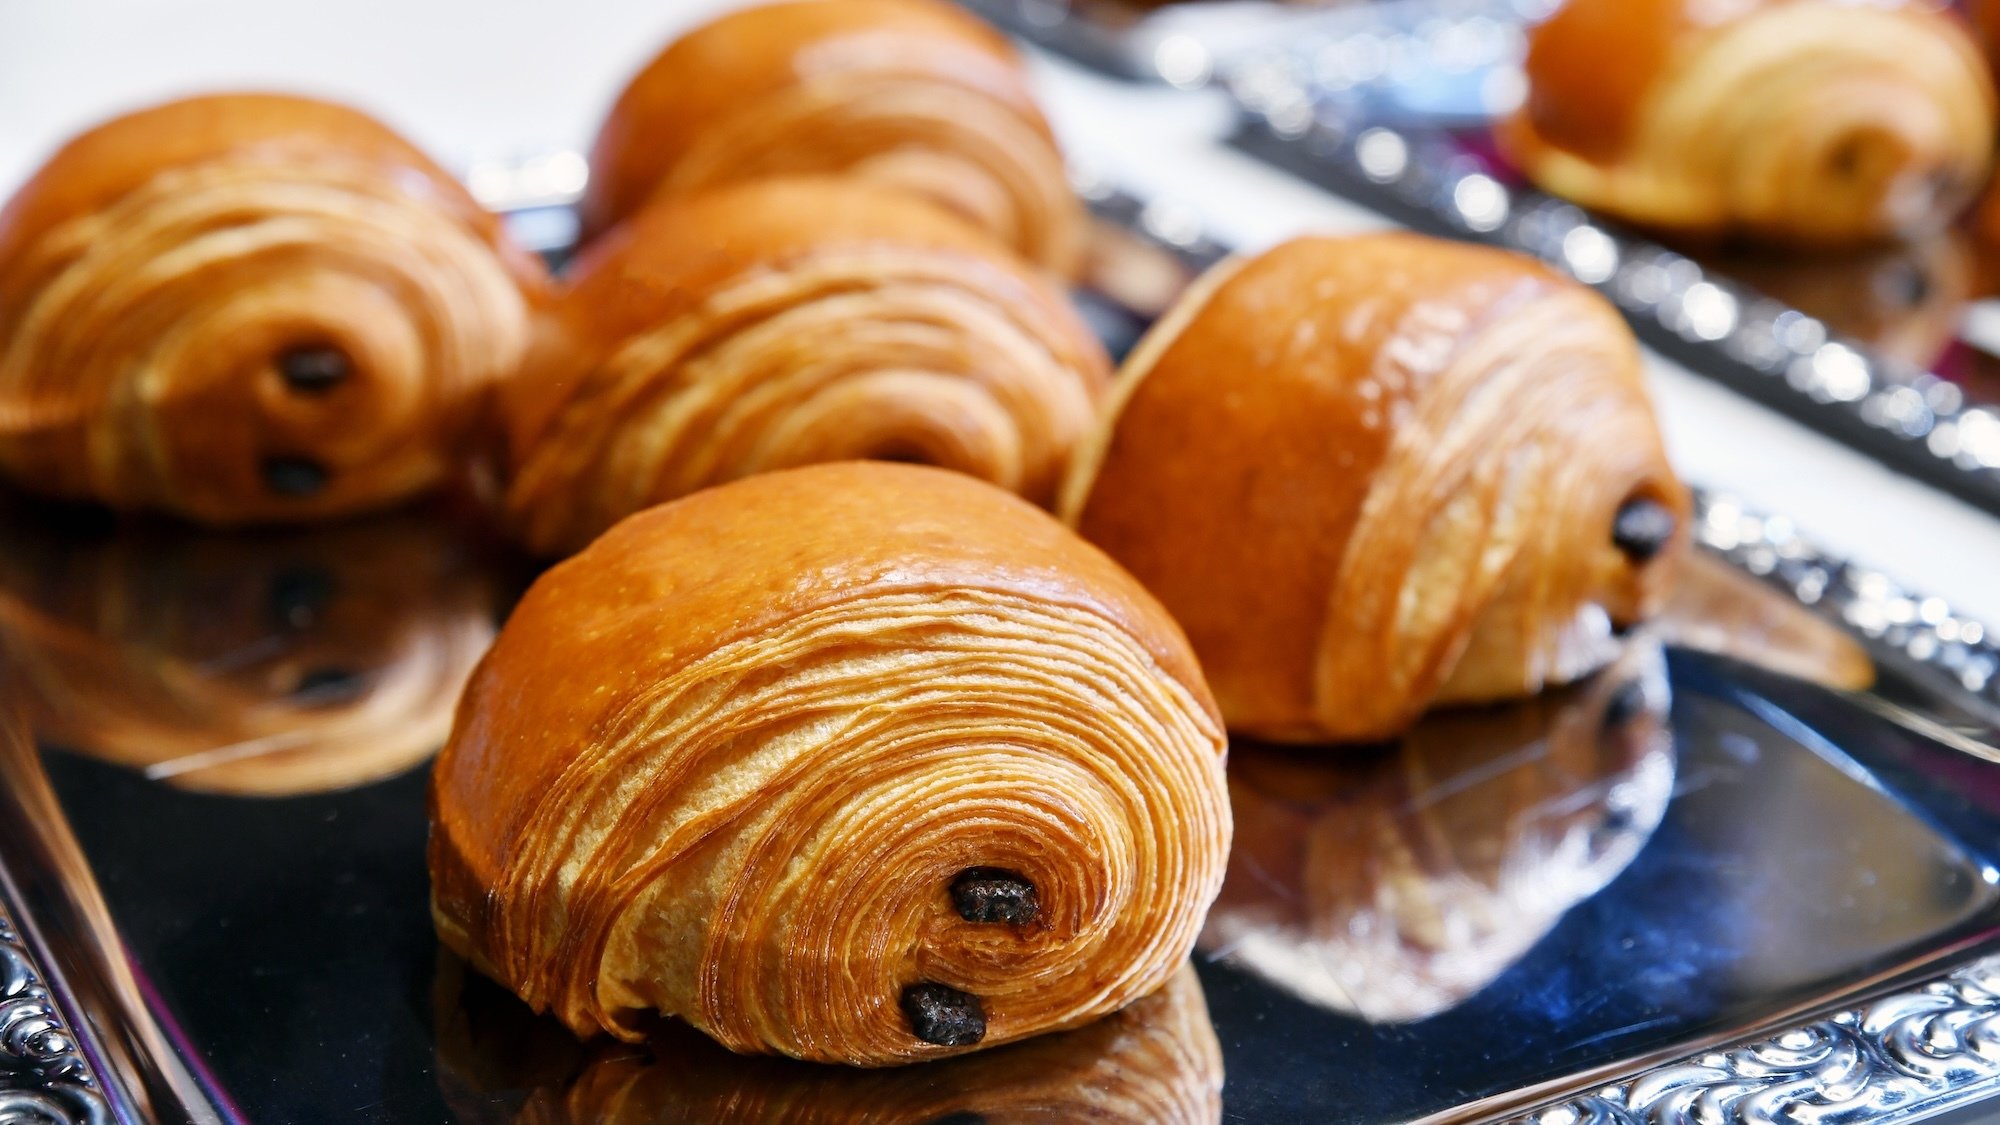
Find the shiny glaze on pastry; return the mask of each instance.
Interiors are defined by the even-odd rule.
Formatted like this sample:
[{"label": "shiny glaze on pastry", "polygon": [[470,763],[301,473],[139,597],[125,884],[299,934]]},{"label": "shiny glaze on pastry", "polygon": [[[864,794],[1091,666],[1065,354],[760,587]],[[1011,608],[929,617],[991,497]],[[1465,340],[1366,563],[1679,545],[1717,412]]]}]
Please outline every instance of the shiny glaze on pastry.
[{"label": "shiny glaze on pastry", "polygon": [[381,125],[354,110],[297,97],[223,94],[174,102],[116,119],[69,142],[0,211],[0,469],[27,489],[127,508],[163,509],[213,524],[311,519],[386,505],[434,485],[449,472],[490,384],[512,371],[527,344],[527,304],[541,282],[539,264],[505,244],[496,221],[436,165]]},{"label": "shiny glaze on pastry", "polygon": [[493,638],[500,593],[452,532],[429,513],[310,529],[222,533],[174,527],[71,528],[10,507],[0,548],[0,657],[40,738],[53,745],[145,771],[148,776],[188,789],[247,797],[330,791],[402,772],[428,757],[444,743],[460,690]]},{"label": "shiny glaze on pastry", "polygon": [[1497,131],[1504,148],[1540,186],[1593,209],[1640,223],[1705,235],[1736,235],[1807,245],[1855,243],[1942,225],[1984,179],[1995,127],[1993,84],[1971,38],[1957,17],[1925,2],[1860,3],[1853,0],[1571,0],[1530,35],[1527,103]]},{"label": "shiny glaze on pastry", "polygon": [[573,550],[617,520],[643,507],[760,471],[852,458],[911,460],[963,471],[1043,503],[1049,502],[1109,378],[1104,350],[1054,287],[984,235],[920,201],[859,182],[823,178],[761,181],[661,203],[598,243],[576,264],[533,361],[508,394],[507,519],[527,546],[546,553]]},{"label": "shiny glaze on pastry", "polygon": [[1034,100],[1019,58],[1001,35],[943,0],[791,0],[741,9],[690,32],[668,47],[625,88],[591,151],[592,179],[583,207],[586,230],[597,233],[636,212],[648,198],[774,175],[837,173],[916,193],[980,226],[1032,262],[1065,277],[1077,267],[1085,216],[1068,185],[1060,152]]},{"label": "shiny glaze on pastry", "polygon": [[1152,992],[1180,966],[1219,883],[1229,835],[1221,727],[1180,630],[1128,574],[1030,504],[964,476],[916,466],[856,462],[771,473],[704,491],[628,519],[533,585],[473,678],[433,778],[433,914],[447,946],[577,1032],[638,1040],[645,1012],[680,1016],[733,1050],[870,1066],[918,1061],[1084,1024]]},{"label": "shiny glaze on pastry", "polygon": [[[647,1042],[583,1048],[550,1020],[534,1018],[513,999],[476,977],[441,983],[440,994],[457,991],[440,1010],[440,1072],[446,1098],[464,1125],[652,1125],[672,1120],[710,1125],[867,1125],[888,1122],[1103,1122],[1115,1125],[1220,1125],[1223,1058],[1193,966],[1184,963],[1158,991],[1088,1026],[919,1067],[862,1070],[730,1054],[684,1026],[666,1023],[651,1029]],[[518,1111],[492,1112],[496,1092],[529,1090]]]},{"label": "shiny glaze on pastry", "polygon": [[1636,643],[1614,666],[1581,685],[1516,704],[1432,715],[1381,756],[1351,762],[1238,743],[1231,763],[1230,793],[1238,831],[1226,883],[1200,939],[1206,954],[1242,967],[1309,1002],[1385,1024],[1422,1020],[1461,1004],[1494,981],[1554,928],[1568,910],[1606,887],[1635,859],[1664,817],[1676,776],[1664,662],[1657,642]]},{"label": "shiny glaze on pastry", "polygon": [[1686,542],[1687,495],[1667,465],[1630,331],[1602,298],[1520,256],[1406,234],[1300,238],[1253,258],[1223,263],[1198,283],[1127,359],[1096,437],[1082,449],[1061,501],[1060,514],[1145,582],[1187,630],[1232,731],[1280,741],[1366,741],[1394,736],[1432,705],[1518,697],[1592,672],[1615,652],[1611,634],[1658,609]]}]

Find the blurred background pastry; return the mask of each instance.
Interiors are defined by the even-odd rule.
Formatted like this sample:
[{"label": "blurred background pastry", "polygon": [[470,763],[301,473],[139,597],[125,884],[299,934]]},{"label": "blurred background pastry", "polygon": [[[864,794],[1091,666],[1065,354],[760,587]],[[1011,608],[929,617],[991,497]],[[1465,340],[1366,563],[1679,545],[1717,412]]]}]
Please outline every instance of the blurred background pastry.
[{"label": "blurred background pastry", "polygon": [[159,525],[135,526],[10,504],[1,515],[8,532],[0,551],[0,658],[42,741],[139,770],[189,790],[272,797],[341,788],[402,772],[442,746],[462,684],[493,637],[501,591],[445,520],[413,514],[311,530],[214,532]]},{"label": "blurred background pastry", "polygon": [[1530,36],[1527,101],[1497,132],[1504,149],[1541,187],[1595,210],[1651,227],[1707,236],[1737,236],[1806,247],[1855,244],[1942,227],[1985,182],[1995,131],[1994,86],[1978,47],[1959,16],[1925,0],[1853,3],[1837,0],[1569,0]]},{"label": "blurred background pastry", "polygon": [[1629,329],[1604,299],[1521,256],[1401,233],[1343,238],[1307,237],[1219,266],[1193,287],[1127,358],[1098,431],[1079,454],[1059,507],[1063,516],[1142,580],[1187,629],[1232,731],[1279,741],[1369,741],[1397,735],[1430,706],[1513,698],[1589,674],[1616,653],[1614,634],[1658,610],[1686,546],[1687,496],[1667,463]]},{"label": "blurred background pastry", "polygon": [[54,155],[0,212],[0,469],[26,489],[118,507],[162,509],[210,523],[304,520],[380,507],[434,487],[451,472],[492,383],[513,371],[527,341],[529,301],[542,282],[538,263],[506,243],[496,220],[430,160],[374,120],[344,107],[293,97],[243,94],[194,98],[134,113],[83,134]]},{"label": "blurred background pastry", "polygon": [[1229,836],[1221,725],[1184,638],[1162,608],[1113,563],[1027,502],[960,474],[915,466],[854,462],[766,474],[703,491],[628,519],[533,584],[474,676],[432,778],[433,915],[444,944],[579,1034],[641,1039],[646,1012],[680,1017],[735,1051],[874,1066],[931,1059],[1091,1022],[1161,987],[1184,959],[1220,879]]},{"label": "blurred background pastry", "polygon": [[590,187],[582,208],[586,232],[594,234],[635,213],[648,198],[774,175],[840,173],[920,195],[974,223],[1033,263],[1065,277],[1075,270],[1082,249],[1084,212],[1068,185],[1062,158],[1016,52],[1003,36],[945,0],[790,0],[736,10],[680,37],[638,74],[618,98],[592,149]]},{"label": "blurred background pastry", "polygon": [[976,229],[920,200],[854,179],[763,180],[662,201],[589,248],[572,270],[533,360],[507,394],[506,508],[509,525],[536,552],[572,551],[623,516],[704,487],[771,469],[858,457],[914,461],[955,469],[1048,504],[1109,377],[1103,349],[1054,285]]},{"label": "blurred background pastry", "polygon": [[[440,969],[438,1072],[462,1125],[660,1125],[669,1121],[714,1125],[862,1125],[879,1122],[1096,1121],[1126,1125],[1216,1125],[1221,1121],[1222,1057],[1198,978],[1185,964],[1155,993],[1091,1025],[970,1056],[913,1068],[860,1070],[730,1054],[685,1026],[662,1021],[644,1043],[582,1047],[554,1021],[536,1017],[513,997],[450,960]],[[494,1112],[491,1091],[526,1091],[519,1108]]]},{"label": "blurred background pastry", "polygon": [[1309,1002],[1378,1022],[1408,1022],[1435,1015],[1468,1000],[1521,958],[1574,906],[1611,883],[1636,857],[1664,816],[1675,774],[1664,665],[1657,643],[1634,644],[1616,663],[1585,683],[1516,704],[1433,714],[1377,756],[1349,762],[1239,742],[1232,749],[1230,787],[1237,832],[1227,880],[1200,939],[1203,954],[1249,970]]}]

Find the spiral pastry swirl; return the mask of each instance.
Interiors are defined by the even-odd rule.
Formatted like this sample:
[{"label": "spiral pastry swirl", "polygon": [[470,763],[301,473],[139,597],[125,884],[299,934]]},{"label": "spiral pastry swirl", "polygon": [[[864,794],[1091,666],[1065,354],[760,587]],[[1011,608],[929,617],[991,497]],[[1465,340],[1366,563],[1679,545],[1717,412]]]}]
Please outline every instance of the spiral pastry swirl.
[{"label": "spiral pastry swirl", "polygon": [[629,519],[535,583],[473,679],[434,777],[431,863],[438,930],[451,949],[577,1031],[638,1038],[638,1012],[679,1015],[733,1050],[872,1066],[918,1060],[1085,1023],[1155,990],[1183,960],[1219,882],[1229,834],[1221,734],[1194,661],[1170,619],[1125,573],[1029,505],[960,475],[915,467],[852,462],[764,475],[697,494]]},{"label": "spiral pastry swirl", "polygon": [[1394,736],[1432,705],[1513,698],[1586,675],[1617,652],[1610,634],[1656,610],[1684,547],[1687,497],[1667,466],[1630,333],[1604,300],[1522,257],[1412,235],[1296,239],[1253,259],[1224,263],[1196,285],[1128,358],[1098,432],[1080,451],[1060,504],[1063,517],[1132,571],[1186,627],[1232,730],[1281,741],[1372,740]]},{"label": "spiral pastry swirl", "polygon": [[579,265],[552,318],[556,326],[510,397],[511,469],[505,502],[510,522],[526,545],[543,553],[573,550],[622,517],[652,504],[761,471],[856,458],[911,460],[965,472],[1042,503],[1050,503],[1075,443],[1086,433],[1109,367],[1100,346],[1056,291],[998,247],[941,212],[865,185],[826,180],[764,181],[658,206],[598,247]]},{"label": "spiral pastry swirl", "polygon": [[1067,278],[1080,264],[1086,218],[1069,187],[1062,158],[1013,48],[999,34],[942,0],[792,0],[735,11],[693,31],[669,46],[628,85],[603,126],[592,152],[593,177],[582,207],[587,231],[601,232],[661,194],[684,194],[761,177],[837,174],[916,194],[982,228],[1025,259]]},{"label": "spiral pastry swirl", "polygon": [[1526,103],[1497,133],[1505,149],[1539,185],[1584,205],[1633,221],[1699,235],[1737,234],[1786,244],[1831,245],[1865,242],[1943,225],[1984,181],[1995,127],[1995,94],[1981,53],[1957,16],[1916,0],[1869,4],[1846,0],[1755,0],[1727,5],[1690,0],[1573,0],[1533,33],[1527,67],[1530,90]]},{"label": "spiral pastry swirl", "polygon": [[175,103],[119,119],[71,143],[0,213],[0,468],[28,488],[123,507],[161,509],[215,524],[320,518],[388,504],[435,485],[452,467],[484,393],[517,365],[526,347],[528,294],[538,283],[535,265],[500,243],[497,228],[454,183],[382,127],[346,109],[293,99],[242,95]]}]

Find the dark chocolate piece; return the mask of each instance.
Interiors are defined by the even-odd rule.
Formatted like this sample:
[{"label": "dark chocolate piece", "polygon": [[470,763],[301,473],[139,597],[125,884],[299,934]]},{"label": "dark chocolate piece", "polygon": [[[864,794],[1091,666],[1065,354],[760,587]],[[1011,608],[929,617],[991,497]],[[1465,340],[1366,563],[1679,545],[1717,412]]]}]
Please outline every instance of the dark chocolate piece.
[{"label": "dark chocolate piece", "polygon": [[1009,870],[987,867],[971,867],[960,872],[951,885],[952,899],[959,915],[968,922],[1022,924],[1035,920],[1039,907],[1036,889],[1027,879]]},{"label": "dark chocolate piece", "polygon": [[1658,501],[1645,497],[1636,497],[1625,502],[1619,509],[1614,519],[1612,538],[1615,545],[1635,563],[1645,563],[1655,556],[1673,539],[1678,522],[1672,511]]},{"label": "dark chocolate piece", "polygon": [[309,458],[280,456],[265,459],[262,467],[265,483],[273,492],[289,497],[304,498],[317,494],[325,488],[330,475],[323,465]]},{"label": "dark chocolate piece", "polygon": [[337,348],[324,345],[307,345],[288,349],[278,356],[277,366],[287,385],[295,391],[308,394],[326,393],[346,380],[352,372],[352,364],[346,353]]},{"label": "dark chocolate piece", "polygon": [[925,1042],[942,1046],[960,1046],[979,1043],[987,1030],[983,1007],[978,997],[936,982],[924,982],[904,987],[900,999],[900,1005],[916,1037]]}]

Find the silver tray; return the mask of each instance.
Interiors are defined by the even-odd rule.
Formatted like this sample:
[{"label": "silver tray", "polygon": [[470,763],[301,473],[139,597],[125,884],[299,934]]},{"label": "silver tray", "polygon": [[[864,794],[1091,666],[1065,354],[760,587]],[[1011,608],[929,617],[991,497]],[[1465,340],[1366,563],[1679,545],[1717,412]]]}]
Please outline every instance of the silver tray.
[{"label": "silver tray", "polygon": [[[1239,821],[1335,832],[1357,815],[1433,850],[1415,870],[1418,887],[1491,923],[1411,941],[1387,964],[1419,985],[1375,994],[1335,954],[1365,908],[1300,908],[1317,885],[1238,870],[1196,957],[1228,1121],[1891,1122],[1962,1108],[2000,1088],[2000,959],[2000,831],[2000,651],[1979,625],[1881,575],[1825,557],[1778,520],[1705,493],[1698,525],[1712,599],[1677,612],[1617,675],[1532,704],[1438,717],[1400,747],[1319,757],[1239,745]],[[541,1121],[603,1118],[603,1075],[616,1072],[651,1121],[701,1119],[689,1076],[726,1087],[739,1109],[771,1091],[811,1090],[825,1114],[862,1097],[874,1120],[1015,1120],[1020,1107],[980,1069],[941,1064],[899,1078],[731,1057],[688,1032],[637,1049],[584,1047],[439,952],[425,912],[423,766],[410,763],[371,780],[377,746],[278,739],[201,744],[205,721],[249,706],[291,711],[305,729],[355,699],[408,688],[414,654],[448,662],[448,639],[485,634],[533,572],[447,508],[313,532],[219,535],[7,500],[0,510],[0,737],[9,806],[0,817],[0,1121]],[[1192,271],[1224,249],[1178,215],[1098,185],[1082,185],[1104,221],[1088,313],[1118,348],[1158,304],[1135,271]],[[573,157],[476,171],[470,179],[550,252],[560,252]],[[1770,670],[1850,663],[1857,655],[1876,669],[1872,689],[1838,692]],[[1040,1120],[1080,1116],[1104,1071],[1084,1068],[1077,1088],[1038,1091]],[[1435,819],[1425,810],[1469,798],[1506,811],[1492,821]],[[1237,854],[1247,864],[1293,837],[1244,832]],[[182,689],[178,711],[138,711],[164,681]],[[450,701],[413,695],[411,724]],[[40,716],[37,747],[12,709]],[[1387,861],[1366,849],[1342,870]]]}]

